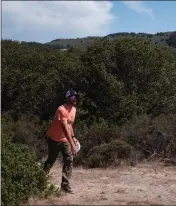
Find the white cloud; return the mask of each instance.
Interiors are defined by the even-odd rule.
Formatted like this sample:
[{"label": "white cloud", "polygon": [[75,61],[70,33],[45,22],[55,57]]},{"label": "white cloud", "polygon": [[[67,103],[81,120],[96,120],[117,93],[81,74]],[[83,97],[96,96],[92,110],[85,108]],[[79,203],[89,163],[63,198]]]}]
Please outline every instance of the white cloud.
[{"label": "white cloud", "polygon": [[49,31],[52,32],[56,32],[61,35],[63,34],[67,34],[67,36],[78,36],[80,37],[92,35],[106,35],[109,31],[110,25],[116,18],[111,12],[113,5],[111,2],[105,1],[102,2],[92,1],[41,1],[2,1],[2,15],[8,14],[8,18],[11,24],[18,32],[30,31],[41,31],[45,32]]},{"label": "white cloud", "polygon": [[145,13],[149,15],[152,19],[154,18],[153,11],[152,9],[147,7],[144,3],[143,1],[124,1],[123,3],[130,9],[131,9],[137,12],[138,13]]}]

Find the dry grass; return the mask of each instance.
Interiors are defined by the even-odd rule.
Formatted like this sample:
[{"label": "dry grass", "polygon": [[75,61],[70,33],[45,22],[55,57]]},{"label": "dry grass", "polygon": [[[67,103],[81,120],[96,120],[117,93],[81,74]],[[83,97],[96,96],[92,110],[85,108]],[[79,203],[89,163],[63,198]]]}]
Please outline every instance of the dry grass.
[{"label": "dry grass", "polygon": [[[130,167],[122,166],[117,168],[101,169],[90,169],[86,170],[82,168],[74,168],[73,173],[72,179],[72,183],[75,194],[71,194],[58,197],[50,197],[50,198],[41,200],[37,199],[30,199],[27,205],[71,205],[75,204],[84,205],[118,205],[116,204],[125,205],[149,205],[153,204],[157,205],[161,204],[166,205],[176,205],[176,170],[174,166],[165,167],[162,163],[156,163],[145,164],[141,164],[135,167]],[[51,172],[52,177],[51,181],[59,186],[61,177],[61,166],[57,166],[55,165]]]}]

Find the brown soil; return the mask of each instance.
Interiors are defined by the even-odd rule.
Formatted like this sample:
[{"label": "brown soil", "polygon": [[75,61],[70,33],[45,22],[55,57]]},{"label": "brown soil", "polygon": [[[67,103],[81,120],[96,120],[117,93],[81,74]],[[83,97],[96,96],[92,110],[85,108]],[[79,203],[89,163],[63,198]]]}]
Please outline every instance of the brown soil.
[{"label": "brown soil", "polygon": [[[117,168],[99,169],[93,169],[73,168],[72,184],[75,194],[67,194],[60,197],[50,197],[47,199],[38,200],[40,199],[30,199],[27,205],[96,205],[152,205],[176,205],[176,167],[172,166],[166,167],[160,163],[152,163],[148,164],[140,164],[134,167],[128,167],[122,166]],[[52,177],[51,182],[59,186],[61,179],[61,166],[54,166],[51,171],[51,175]]]}]

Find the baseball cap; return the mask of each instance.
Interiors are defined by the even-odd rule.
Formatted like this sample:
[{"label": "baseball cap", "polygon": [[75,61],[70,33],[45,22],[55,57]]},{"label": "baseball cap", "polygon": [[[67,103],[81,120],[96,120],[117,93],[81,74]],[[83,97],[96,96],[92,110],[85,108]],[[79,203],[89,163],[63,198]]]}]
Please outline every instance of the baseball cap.
[{"label": "baseball cap", "polygon": [[68,90],[66,93],[66,98],[73,96],[77,96],[77,92],[71,89],[72,90]]}]

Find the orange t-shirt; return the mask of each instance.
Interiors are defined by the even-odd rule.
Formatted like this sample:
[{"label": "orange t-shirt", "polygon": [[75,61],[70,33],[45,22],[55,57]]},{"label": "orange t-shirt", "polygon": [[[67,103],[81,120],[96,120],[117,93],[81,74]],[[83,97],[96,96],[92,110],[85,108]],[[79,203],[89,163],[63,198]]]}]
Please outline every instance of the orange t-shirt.
[{"label": "orange t-shirt", "polygon": [[55,113],[54,118],[51,125],[45,134],[55,141],[63,142],[67,142],[68,141],[65,135],[61,126],[60,120],[67,120],[67,122],[69,127],[70,135],[72,132],[70,126],[72,126],[74,122],[76,114],[76,108],[73,106],[69,106],[64,104],[64,105],[58,107]]}]

